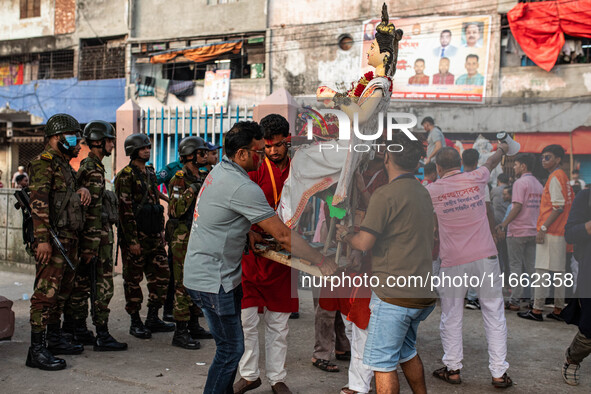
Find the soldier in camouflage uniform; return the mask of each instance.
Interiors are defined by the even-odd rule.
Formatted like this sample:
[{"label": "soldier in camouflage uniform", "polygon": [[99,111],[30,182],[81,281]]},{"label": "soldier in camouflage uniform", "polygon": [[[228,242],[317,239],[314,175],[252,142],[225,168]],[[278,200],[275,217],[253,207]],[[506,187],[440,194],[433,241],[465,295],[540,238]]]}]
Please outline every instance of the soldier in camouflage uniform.
[{"label": "soldier in camouflage uniform", "polygon": [[90,192],[84,188],[76,188],[76,174],[68,162],[80,152],[80,125],[72,116],[65,114],[56,114],[49,119],[45,128],[45,135],[49,141],[45,151],[31,161],[27,171],[30,177],[31,205],[35,240],[33,247],[36,263],[36,274],[30,310],[31,342],[26,362],[26,366],[48,370],[60,370],[66,367],[66,361],[53,356],[60,354],[80,354],[84,349],[82,345],[69,343],[62,334],[60,326],[60,319],[64,304],[71,292],[75,273],[67,264],[65,260],[51,240],[49,229],[53,228],[58,235],[59,240],[67,251],[68,258],[75,266],[78,261],[77,253],[79,232],[83,226],[83,216],[82,205],[87,205],[90,201]]},{"label": "soldier in camouflage uniform", "polygon": [[[110,156],[115,144],[115,129],[110,123],[101,120],[88,122],[82,135],[90,149],[88,156],[81,162],[78,174],[78,184],[88,189],[92,200],[86,210],[84,228],[80,241],[81,258],[76,273],[74,288],[64,310],[64,332],[70,332],[76,341],[86,345],[94,345],[94,351],[119,351],[127,349],[127,344],[117,342],[108,332],[109,303],[113,295],[113,235],[112,226],[117,220],[116,198],[113,192],[105,190],[105,169],[102,163],[103,158]],[[88,314],[88,300],[92,285],[90,280],[94,275],[96,291],[92,318],[97,332],[96,338],[87,328],[86,321]],[[93,276],[90,271],[94,270]]]},{"label": "soldier in camouflage uniform", "polygon": [[196,200],[199,191],[206,174],[200,172],[199,167],[206,163],[207,148],[202,138],[193,136],[184,138],[180,143],[178,151],[181,161],[184,165],[182,170],[177,171],[169,184],[170,199],[169,204],[169,219],[166,232],[171,233],[169,247],[172,251],[175,286],[175,292],[173,316],[176,324],[176,329],[172,341],[173,345],[187,349],[198,349],[200,345],[197,339],[212,338],[212,335],[200,326],[198,320],[198,308],[187,293],[183,284],[184,261],[187,248]]},{"label": "soldier in camouflage uniform", "polygon": [[[162,322],[157,315],[164,302],[169,278],[169,271],[163,237],[164,223],[163,208],[160,204],[156,184],[156,178],[153,167],[146,164],[150,157],[151,143],[145,134],[132,134],[126,138],[124,145],[126,155],[131,157],[130,164],[122,169],[116,176],[115,186],[119,207],[120,228],[119,234],[122,253],[124,288],[126,303],[126,310],[131,316],[130,334],[139,338],[150,338],[152,332],[163,332],[174,331],[174,324]],[[143,299],[143,294],[140,285],[145,273],[149,293],[147,318],[144,325],[140,318],[139,313]]]}]

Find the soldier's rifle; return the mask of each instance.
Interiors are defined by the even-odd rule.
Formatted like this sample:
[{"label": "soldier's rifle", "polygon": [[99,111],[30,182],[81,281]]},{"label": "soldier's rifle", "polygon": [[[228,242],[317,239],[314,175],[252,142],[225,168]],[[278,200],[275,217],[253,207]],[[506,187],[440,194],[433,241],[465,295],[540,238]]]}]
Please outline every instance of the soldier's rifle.
[{"label": "soldier's rifle", "polygon": [[[15,192],[14,195],[17,200],[14,207],[21,210],[23,215],[23,239],[29,250],[34,242],[33,222],[30,201],[30,197],[28,193],[25,189],[20,189]],[[54,244],[72,270],[75,270],[75,266],[69,258],[67,254],[67,251],[59,239],[55,230],[50,226],[48,226],[49,233]]]},{"label": "soldier's rifle", "polygon": [[98,256],[95,256],[90,259],[89,264],[90,273],[89,274],[91,287],[90,288],[91,315],[93,319],[96,319],[95,314],[96,313],[95,304],[97,297],[97,267],[99,263],[99,259]]}]

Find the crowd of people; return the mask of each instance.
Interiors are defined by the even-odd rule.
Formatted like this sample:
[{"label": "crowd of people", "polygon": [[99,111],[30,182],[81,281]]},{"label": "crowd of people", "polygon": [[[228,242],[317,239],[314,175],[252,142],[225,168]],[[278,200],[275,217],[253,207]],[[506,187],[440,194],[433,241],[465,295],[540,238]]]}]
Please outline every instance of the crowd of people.
[{"label": "crowd of people", "polygon": [[[237,121],[225,135],[222,160],[216,156],[219,147],[192,135],[179,141],[178,160],[157,172],[149,164],[152,145],[147,134],[132,134],[125,139],[124,150],[130,161],[115,177],[115,193],[107,191],[103,161],[114,149],[115,129],[103,120],[89,122],[83,130],[71,115],[56,114],[45,125],[46,149],[28,165],[31,216],[30,231],[35,238],[27,247],[38,262],[30,310],[31,340],[26,366],[53,371],[67,368],[60,354],[80,354],[88,344],[96,351],[127,351],[127,345],[109,334],[109,306],[113,293],[113,248],[121,248],[125,309],[130,317],[129,335],[145,340],[158,332],[174,332],[170,345],[187,350],[199,350],[200,340],[213,339],[217,348],[204,386],[204,393],[244,393],[261,386],[258,322],[264,318],[265,373],[274,393],[289,393],[287,370],[289,318],[298,312],[297,274],[289,267],[259,255],[259,245],[268,243],[316,267],[321,276],[372,277],[370,286],[327,286],[314,290],[315,315],[312,366],[329,373],[340,372],[331,358],[351,361],[343,394],[368,393],[374,376],[376,393],[399,393],[398,367],[415,394],[428,391],[423,364],[416,347],[419,325],[434,311],[438,296],[441,304],[440,335],[443,349],[442,366],[431,373],[433,377],[454,385],[462,384],[464,308],[482,310],[492,386],[503,389],[514,385],[508,374],[506,311],[517,311],[519,317],[541,323],[549,287],[553,288],[554,308],[545,317],[579,325],[579,330],[565,356],[562,374],[567,384],[578,385],[580,363],[591,351],[591,309],[583,296],[566,304],[566,288],[577,283],[567,263],[578,262],[578,283],[588,279],[591,254],[591,205],[588,190],[580,191],[575,200],[573,187],[585,188],[581,178],[569,179],[562,168],[565,152],[559,145],[549,145],[541,151],[542,165],[549,175],[544,187],[532,174],[537,158],[524,152],[514,156],[514,181],[502,174],[491,191],[491,173],[511,149],[502,141],[480,167],[478,150],[468,149],[459,154],[429,116],[422,121],[427,147],[400,132],[381,142],[402,146],[403,150],[374,152],[367,160],[356,154],[352,186],[356,203],[347,221],[336,224],[322,237],[319,223],[313,223],[327,250],[334,243],[347,250],[344,262],[315,248],[298,231],[287,226],[277,215],[285,185],[296,167],[289,155],[290,139],[288,120],[277,114],[268,114],[259,122]],[[402,32],[389,23],[386,5],[368,53],[368,64],[375,68],[376,77],[359,85],[362,95],[335,95],[330,101],[348,114],[362,115],[365,130],[378,125],[373,113],[389,106],[391,82]],[[79,154],[83,139],[91,150],[76,173],[68,162]],[[147,317],[140,317],[144,296],[140,283],[147,278]],[[328,199],[320,216],[332,217]],[[566,259],[572,249],[567,242],[575,244],[574,260]],[[168,201],[168,222],[160,202]],[[205,318],[209,332],[200,325],[199,317]],[[96,332],[86,326],[89,314]],[[416,176],[421,167],[425,176],[420,182]],[[114,224],[117,228],[117,246],[114,242]],[[157,186],[164,183],[166,195]]]}]

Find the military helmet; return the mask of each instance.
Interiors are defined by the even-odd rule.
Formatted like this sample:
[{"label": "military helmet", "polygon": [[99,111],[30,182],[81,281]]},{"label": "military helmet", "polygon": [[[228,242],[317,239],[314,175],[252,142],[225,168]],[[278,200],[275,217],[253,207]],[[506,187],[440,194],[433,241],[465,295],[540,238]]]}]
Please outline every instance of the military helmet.
[{"label": "military helmet", "polygon": [[112,139],[116,138],[115,134],[115,130],[113,126],[108,122],[100,120],[93,120],[86,125],[83,132],[83,136],[87,143],[91,141],[100,141],[107,138]]},{"label": "military helmet", "polygon": [[185,156],[193,154],[197,150],[201,149],[203,150],[207,150],[207,145],[206,147],[205,142],[201,137],[193,136],[183,138],[179,144],[178,150],[179,156]]},{"label": "military helmet", "polygon": [[124,146],[126,156],[131,156],[140,149],[146,147],[151,147],[151,142],[148,136],[140,133],[135,133],[137,134],[132,134],[125,139]]},{"label": "military helmet", "polygon": [[77,133],[81,131],[80,123],[73,117],[70,115],[61,113],[53,115],[49,118],[45,127],[45,136],[48,137],[59,134],[70,132]]}]

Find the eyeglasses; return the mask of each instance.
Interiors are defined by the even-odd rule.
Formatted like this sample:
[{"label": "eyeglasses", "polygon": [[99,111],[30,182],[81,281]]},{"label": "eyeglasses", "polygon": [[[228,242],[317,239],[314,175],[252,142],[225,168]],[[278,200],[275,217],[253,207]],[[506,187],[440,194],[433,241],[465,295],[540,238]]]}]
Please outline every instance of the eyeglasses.
[{"label": "eyeglasses", "polygon": [[280,148],[287,145],[287,141],[285,139],[281,141],[274,144],[265,144],[265,148],[267,149],[271,149],[272,147],[279,148]]},{"label": "eyeglasses", "polygon": [[546,154],[548,155],[543,155],[542,157],[542,161],[548,161],[552,160],[553,156],[554,155]]},{"label": "eyeglasses", "polygon": [[265,151],[263,150],[247,149],[249,148],[245,146],[238,149],[243,149],[247,151],[255,152],[256,154],[261,155],[261,156],[265,154]]}]

